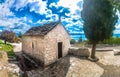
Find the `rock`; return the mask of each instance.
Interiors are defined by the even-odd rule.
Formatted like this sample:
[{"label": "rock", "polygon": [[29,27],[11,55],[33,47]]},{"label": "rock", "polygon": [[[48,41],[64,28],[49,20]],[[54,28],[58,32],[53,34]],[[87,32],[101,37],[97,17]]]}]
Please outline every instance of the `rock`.
[{"label": "rock", "polygon": [[1,61],[0,65],[3,66],[8,63],[8,57],[7,52],[3,51],[0,51],[1,56],[0,59],[0,63]]},{"label": "rock", "polygon": [[113,49],[114,53],[114,55],[120,55],[120,50],[118,49]]},{"label": "rock", "polygon": [[2,67],[0,67],[0,70],[2,70]]},{"label": "rock", "polygon": [[69,50],[69,54],[75,55],[76,56],[85,57],[89,57],[90,53],[88,48],[80,48],[76,47],[78,48],[74,47],[71,47]]}]

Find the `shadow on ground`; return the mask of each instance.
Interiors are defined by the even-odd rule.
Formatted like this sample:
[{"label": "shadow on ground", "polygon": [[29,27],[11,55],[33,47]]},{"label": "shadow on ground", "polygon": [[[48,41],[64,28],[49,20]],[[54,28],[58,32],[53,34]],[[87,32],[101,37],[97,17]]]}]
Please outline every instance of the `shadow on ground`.
[{"label": "shadow on ground", "polygon": [[36,69],[30,70],[32,71],[27,71],[28,77],[66,77],[67,72],[70,66],[70,56],[66,56],[66,57],[60,59],[56,62],[48,67],[44,69],[40,68],[40,67]]}]

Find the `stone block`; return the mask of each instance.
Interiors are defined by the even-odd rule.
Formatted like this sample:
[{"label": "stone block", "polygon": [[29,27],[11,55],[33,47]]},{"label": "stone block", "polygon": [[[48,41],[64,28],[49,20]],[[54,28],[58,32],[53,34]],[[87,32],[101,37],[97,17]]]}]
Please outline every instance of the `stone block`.
[{"label": "stone block", "polygon": [[113,49],[114,55],[120,55],[120,50],[118,49]]},{"label": "stone block", "polygon": [[0,59],[1,64],[0,65],[3,65],[8,63],[8,57],[7,52],[3,51],[0,51],[1,56]]},{"label": "stone block", "polygon": [[75,55],[76,56],[85,57],[89,57],[90,53],[88,48],[81,48],[75,47],[71,47],[69,50],[69,54]]}]

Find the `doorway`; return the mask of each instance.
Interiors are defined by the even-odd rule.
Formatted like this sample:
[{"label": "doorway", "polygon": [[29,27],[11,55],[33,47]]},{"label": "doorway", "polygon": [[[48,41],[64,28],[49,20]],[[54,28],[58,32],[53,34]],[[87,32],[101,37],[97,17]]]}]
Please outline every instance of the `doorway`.
[{"label": "doorway", "polygon": [[58,42],[58,59],[62,57],[62,42]]}]

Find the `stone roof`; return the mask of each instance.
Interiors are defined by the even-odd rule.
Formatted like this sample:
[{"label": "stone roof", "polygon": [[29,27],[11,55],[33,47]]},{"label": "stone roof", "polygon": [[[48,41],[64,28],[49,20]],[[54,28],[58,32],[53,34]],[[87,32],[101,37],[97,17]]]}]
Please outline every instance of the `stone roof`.
[{"label": "stone roof", "polygon": [[24,35],[45,35],[50,31],[61,22],[50,22],[52,23],[45,24],[41,26],[33,27],[27,31]]}]

